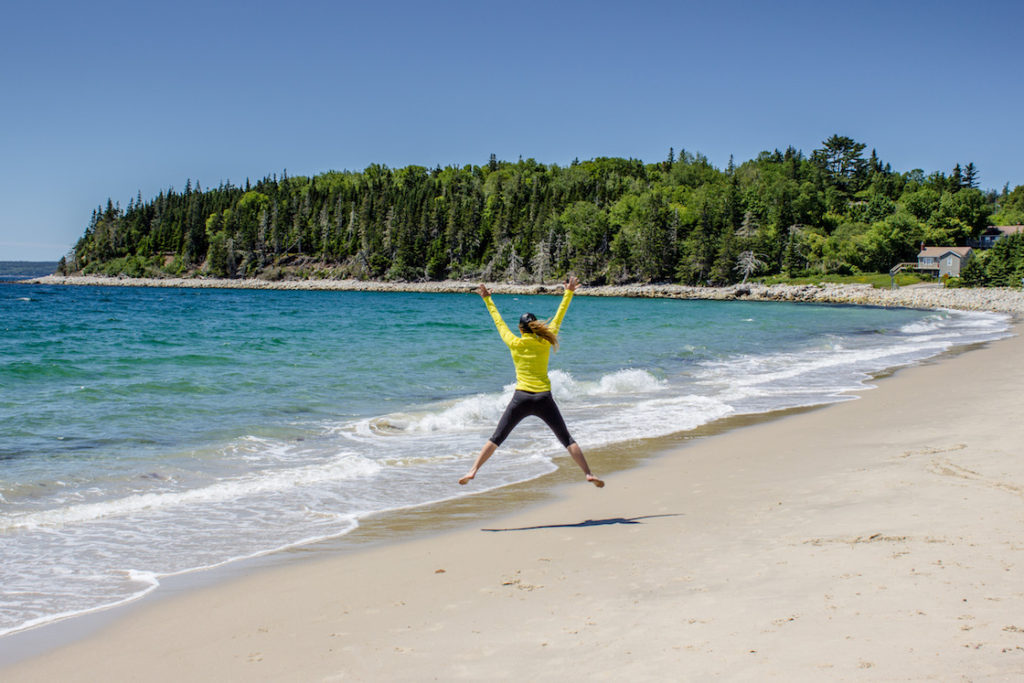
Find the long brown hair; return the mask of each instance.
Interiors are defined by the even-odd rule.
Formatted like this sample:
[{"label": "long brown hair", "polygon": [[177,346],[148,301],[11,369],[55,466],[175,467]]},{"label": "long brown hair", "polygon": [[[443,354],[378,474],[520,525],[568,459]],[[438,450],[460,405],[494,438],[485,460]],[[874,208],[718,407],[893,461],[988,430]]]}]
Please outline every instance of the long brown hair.
[{"label": "long brown hair", "polygon": [[529,328],[527,331],[545,340],[557,351],[558,345],[558,340],[556,334],[551,331],[545,322],[538,320],[533,320],[528,323]]}]

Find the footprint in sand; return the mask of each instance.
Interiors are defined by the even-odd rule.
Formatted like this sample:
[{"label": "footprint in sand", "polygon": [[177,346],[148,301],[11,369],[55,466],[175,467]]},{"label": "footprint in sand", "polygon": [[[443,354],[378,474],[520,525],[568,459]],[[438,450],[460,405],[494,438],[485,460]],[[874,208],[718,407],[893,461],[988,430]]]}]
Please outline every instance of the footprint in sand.
[{"label": "footprint in sand", "polygon": [[943,459],[934,459],[927,469],[935,474],[958,478],[1017,495],[1024,495],[1024,487],[1003,481],[988,479],[979,473],[956,464],[951,461]]},{"label": "footprint in sand", "polygon": [[946,446],[937,447],[927,446],[923,448],[910,450],[903,452],[900,458],[906,458],[923,455],[933,455],[957,451],[965,449],[967,445],[963,443]]}]

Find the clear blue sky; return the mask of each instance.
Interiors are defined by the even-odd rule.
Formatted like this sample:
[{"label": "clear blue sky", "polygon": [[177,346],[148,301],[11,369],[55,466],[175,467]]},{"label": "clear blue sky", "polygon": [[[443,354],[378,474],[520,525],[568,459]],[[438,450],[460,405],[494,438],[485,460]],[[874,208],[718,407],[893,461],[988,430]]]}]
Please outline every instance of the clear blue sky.
[{"label": "clear blue sky", "polygon": [[309,175],[332,169],[360,170],[375,162],[391,166],[484,164],[492,152],[502,159],[529,158],[560,164],[604,155],[659,161],[673,148],[703,153],[719,168],[789,144],[809,154],[834,132],[864,143],[897,170],[950,171],[956,163],[975,162],[983,189],[1024,184],[1024,54],[1017,34],[1024,20],[1024,2],[1015,1],[762,2],[706,1],[560,2],[345,2],[179,1],[167,3],[39,0],[7,6],[0,28],[0,260],[58,260],[80,237],[94,208],[110,197],[124,205],[140,191],[146,200],[167,187],[183,188],[187,177],[208,186],[278,173]]}]

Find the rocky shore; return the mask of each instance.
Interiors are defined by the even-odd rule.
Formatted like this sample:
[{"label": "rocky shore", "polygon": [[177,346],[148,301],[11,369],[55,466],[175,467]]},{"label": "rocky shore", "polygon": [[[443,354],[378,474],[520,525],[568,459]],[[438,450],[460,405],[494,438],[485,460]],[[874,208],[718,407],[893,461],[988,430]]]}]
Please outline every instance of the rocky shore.
[{"label": "rocky shore", "polygon": [[[580,288],[580,295],[683,299],[773,301],[866,305],[889,307],[932,308],[1004,312],[1016,315],[1024,314],[1024,291],[1009,288],[949,289],[936,286],[911,286],[894,290],[876,289],[868,285],[835,284],[807,285],[782,285],[745,284],[714,288],[665,284],[661,285],[612,285]],[[64,285],[299,290],[453,293],[465,293],[475,291],[477,282],[451,281],[413,283],[348,280],[281,280],[193,278],[120,278],[97,276],[62,276],[53,275],[25,281],[36,284]],[[553,294],[561,292],[561,284],[529,285],[497,283],[487,285],[497,294]]]}]

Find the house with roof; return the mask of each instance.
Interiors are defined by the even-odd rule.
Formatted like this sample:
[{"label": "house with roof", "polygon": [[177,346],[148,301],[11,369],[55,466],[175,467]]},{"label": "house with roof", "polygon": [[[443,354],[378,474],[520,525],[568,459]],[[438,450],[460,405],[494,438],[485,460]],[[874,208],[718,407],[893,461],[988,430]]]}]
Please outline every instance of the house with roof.
[{"label": "house with roof", "polygon": [[969,247],[932,247],[923,245],[917,257],[917,271],[933,274],[940,278],[944,276],[959,277],[962,269],[973,255],[973,249]]},{"label": "house with roof", "polygon": [[989,226],[980,234],[978,239],[969,241],[971,246],[983,249],[990,249],[998,240],[1008,236],[1024,232],[1024,225],[1012,225],[1010,226]]}]

